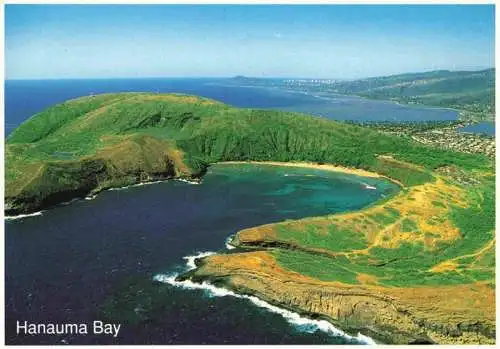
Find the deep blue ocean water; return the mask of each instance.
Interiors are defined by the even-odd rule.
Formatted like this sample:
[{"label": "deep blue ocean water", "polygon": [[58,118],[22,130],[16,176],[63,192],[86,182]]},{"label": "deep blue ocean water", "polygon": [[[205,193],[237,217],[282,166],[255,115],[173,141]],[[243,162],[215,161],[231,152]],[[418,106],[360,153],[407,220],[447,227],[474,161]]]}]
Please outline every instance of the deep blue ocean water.
[{"label": "deep blue ocean water", "polygon": [[[5,254],[6,344],[51,344],[64,343],[77,344],[106,343],[127,344],[320,344],[359,343],[354,340],[319,331],[316,325],[291,323],[278,314],[256,306],[248,300],[229,296],[215,297],[202,290],[188,290],[153,281],[155,274],[170,275],[184,271],[187,264],[183,257],[206,251],[224,251],[226,238],[241,229],[265,223],[357,209],[396,192],[398,187],[388,181],[316,170],[259,165],[217,165],[210,168],[201,185],[172,181],[103,192],[92,200],[81,200],[46,211],[42,215],[5,222]],[[119,338],[96,336],[20,336],[15,333],[17,320],[39,323],[88,323],[97,319],[123,324]],[[376,190],[366,189],[365,184],[377,186]]]},{"label": "deep blue ocean water", "polygon": [[[256,306],[247,300],[230,297],[214,297],[202,290],[187,290],[152,281],[154,276],[181,272],[187,267],[183,257],[206,251],[217,251],[225,248],[225,239],[240,229],[281,220],[357,209],[397,190],[392,184],[382,181],[308,170],[282,168],[240,167],[213,168],[199,186],[174,181],[102,193],[95,200],[82,200],[44,212],[43,215],[5,222],[6,304],[6,343],[11,344],[97,343],[160,344],[323,344],[356,343],[356,341],[319,331],[317,326],[291,323],[278,314]],[[125,91],[175,92],[205,96],[239,107],[270,108],[303,112],[335,119],[376,120],[386,119],[417,120],[456,119],[456,113],[440,109],[404,107],[392,103],[342,96],[327,98],[270,89],[226,86],[222,79],[115,79],[97,80],[8,81],[5,85],[5,129],[7,135],[27,118],[53,104],[84,95]],[[46,337],[18,336],[15,332],[15,320],[39,322],[90,322],[96,318],[123,323],[119,338],[66,336]],[[367,190],[361,182],[377,186],[378,190]]]},{"label": "deep blue ocean water", "polygon": [[198,95],[218,100],[237,107],[266,108],[300,112],[340,120],[376,121],[385,120],[425,121],[430,120],[453,120],[457,119],[457,113],[451,110],[432,108],[399,105],[391,102],[362,99],[358,97],[337,95],[333,97],[316,96],[281,90],[267,88],[230,86],[224,85],[226,79],[167,79],[153,78],[151,79],[105,79],[83,80],[13,80],[5,82],[5,131],[6,135],[28,118],[43,109],[71,98],[94,94],[110,92],[174,92]]}]

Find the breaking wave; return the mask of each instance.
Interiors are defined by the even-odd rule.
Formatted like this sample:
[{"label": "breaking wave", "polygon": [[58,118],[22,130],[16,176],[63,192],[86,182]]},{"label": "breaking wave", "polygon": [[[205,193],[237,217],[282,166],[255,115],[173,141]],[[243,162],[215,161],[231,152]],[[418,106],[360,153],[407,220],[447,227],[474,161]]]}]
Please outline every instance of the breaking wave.
[{"label": "breaking wave", "polygon": [[69,205],[73,203],[81,200],[81,197],[76,197],[78,198],[73,198],[68,201],[62,202],[56,205],[59,206],[65,206]]},{"label": "breaking wave", "polygon": [[372,190],[376,190],[378,189],[374,186],[372,186],[366,183],[362,182],[362,183],[366,190],[367,189]]},{"label": "breaking wave", "polygon": [[[300,330],[309,333],[313,333],[317,331],[321,331],[333,336],[340,337],[363,344],[376,345],[375,341],[369,337],[365,336],[360,333],[356,336],[349,335],[333,326],[332,324],[325,320],[316,320],[307,318],[289,310],[275,306],[254,296],[239,294],[227,289],[215,286],[205,281],[201,283],[196,283],[190,280],[180,281],[176,280],[178,273],[172,273],[168,274],[156,274],[152,280],[189,290],[203,290],[213,297],[222,297],[229,296],[241,299],[246,299],[258,307],[266,309],[267,311],[281,315],[285,320]],[[195,259],[204,257],[215,254],[214,252],[203,252],[196,255],[183,257],[186,261],[187,270],[192,270],[196,268]]]},{"label": "breaking wave", "polygon": [[[163,180],[144,182],[139,183],[126,186],[105,189],[111,191],[116,191],[123,190],[134,187],[137,187],[165,182],[172,179],[163,179]],[[97,197],[97,193],[93,195],[91,195],[84,197],[80,197],[74,198],[68,201],[57,204],[57,206],[65,206],[77,201],[79,201],[83,199],[88,201],[93,200]],[[42,215],[43,211],[39,211],[34,213],[28,214],[22,214],[14,216],[5,216],[4,219],[8,221],[13,220]],[[183,182],[191,184],[201,184],[201,181],[190,181],[185,179],[179,178],[175,178],[174,180]]]},{"label": "breaking wave", "polygon": [[194,184],[195,185],[201,184],[201,182],[199,181],[192,181],[185,179],[179,178],[177,178],[174,180],[190,184]]},{"label": "breaking wave", "polygon": [[43,211],[39,211],[34,213],[28,214],[22,214],[14,216],[5,216],[4,219],[7,220],[15,220],[24,218],[28,217],[41,216]]},{"label": "breaking wave", "polygon": [[195,269],[196,267],[195,261],[196,259],[206,257],[215,254],[215,252],[201,252],[196,255],[190,256],[186,256],[182,258],[185,260],[186,260],[187,271]]},{"label": "breaking wave", "polygon": [[180,178],[171,178],[167,179],[164,179],[155,181],[143,182],[138,183],[120,187],[112,188],[107,189],[111,191],[123,190],[134,187],[138,187],[148,185],[156,184],[165,182],[171,180],[182,182],[190,184],[196,184],[194,185],[201,184],[201,182],[199,181],[191,181],[186,179]]},{"label": "breaking wave", "polygon": [[108,190],[112,191],[123,190],[134,187],[137,187],[147,185],[156,184],[164,182],[168,180],[169,179],[165,179],[165,180],[152,181],[148,182],[143,182],[126,186],[113,188],[109,188]]},{"label": "breaking wave", "polygon": [[230,236],[226,239],[225,244],[225,246],[227,250],[235,249],[236,247],[232,245],[231,244],[232,240],[232,236]]}]

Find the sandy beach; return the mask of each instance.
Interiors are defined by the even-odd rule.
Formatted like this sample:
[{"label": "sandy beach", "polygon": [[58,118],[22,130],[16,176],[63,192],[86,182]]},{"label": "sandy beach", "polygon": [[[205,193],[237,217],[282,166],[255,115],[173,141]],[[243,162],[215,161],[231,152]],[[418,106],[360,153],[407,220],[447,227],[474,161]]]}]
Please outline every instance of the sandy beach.
[{"label": "sandy beach", "polygon": [[333,165],[329,164],[320,164],[308,162],[287,162],[265,161],[228,161],[226,162],[219,162],[216,164],[241,164],[245,163],[248,164],[261,164],[278,166],[307,168],[338,172],[351,174],[366,177],[382,178],[380,177],[388,178],[377,173],[359,169]]}]

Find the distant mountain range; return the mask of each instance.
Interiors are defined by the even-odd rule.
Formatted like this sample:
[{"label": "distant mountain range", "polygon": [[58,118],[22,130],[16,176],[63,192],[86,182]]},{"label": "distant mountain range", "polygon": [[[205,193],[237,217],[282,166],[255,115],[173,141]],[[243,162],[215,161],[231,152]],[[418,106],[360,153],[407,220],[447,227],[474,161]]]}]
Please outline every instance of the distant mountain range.
[{"label": "distant mountain range", "polygon": [[[104,190],[172,178],[192,180],[201,178],[211,164],[228,161],[265,161],[293,163],[320,169],[326,164],[344,172],[387,177],[402,187],[401,191],[359,211],[354,207],[346,214],[290,220],[241,230],[231,239],[231,245],[239,248],[237,253],[221,253],[196,261],[196,268],[178,277],[175,281],[206,282],[265,300],[270,303],[332,324],[348,333],[361,332],[385,343],[493,344],[495,340],[495,163],[481,154],[466,154],[419,144],[409,137],[389,135],[369,128],[291,112],[236,108],[210,99],[188,95],[149,93],[108,93],[79,97],[51,107],[31,117],[9,135],[5,145],[5,213],[12,216],[30,214],[76,198],[91,197]],[[372,182],[362,182],[362,189],[373,189]],[[165,208],[177,204],[165,196]]]},{"label": "distant mountain range", "polygon": [[441,70],[422,73],[413,73],[371,78],[337,83],[333,86],[336,92],[348,94],[353,94],[376,99],[390,99],[405,103],[414,103],[458,108],[476,112],[493,112],[494,108],[495,68],[478,71],[453,71]]},{"label": "distant mountain range", "polygon": [[409,73],[353,80],[348,81],[320,79],[264,79],[239,76],[232,79],[233,82],[262,86],[270,85],[275,86],[281,85],[284,87],[311,92],[332,93],[355,95],[373,99],[391,100],[406,104],[421,104],[433,106],[453,108],[474,113],[480,113],[482,118],[493,118],[495,103],[495,68],[476,71],[457,71],[441,70],[418,73]]}]

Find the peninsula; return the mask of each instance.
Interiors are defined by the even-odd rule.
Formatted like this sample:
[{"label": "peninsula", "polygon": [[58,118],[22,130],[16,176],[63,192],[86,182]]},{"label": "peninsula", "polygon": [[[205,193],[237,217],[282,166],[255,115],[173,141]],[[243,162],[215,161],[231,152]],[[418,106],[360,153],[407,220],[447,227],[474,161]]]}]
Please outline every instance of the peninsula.
[{"label": "peninsula", "polygon": [[197,268],[181,276],[196,281],[207,281],[242,293],[255,295],[271,303],[317,318],[324,318],[348,332],[360,332],[386,343],[495,343],[495,170],[493,161],[485,155],[461,153],[437,148],[368,128],[294,113],[265,110],[239,109],[208,99],[188,95],[137,93],[121,93],[80,97],[52,107],[30,118],[8,137],[5,148],[6,169],[5,214],[12,215],[32,213],[75,198],[88,196],[109,188],[169,178],[200,179],[210,164],[231,161],[285,163],[289,166],[320,166],[367,175],[385,176],[403,187],[397,195],[356,212],[292,220],[245,229],[235,235],[230,243],[238,248],[197,260]]}]

